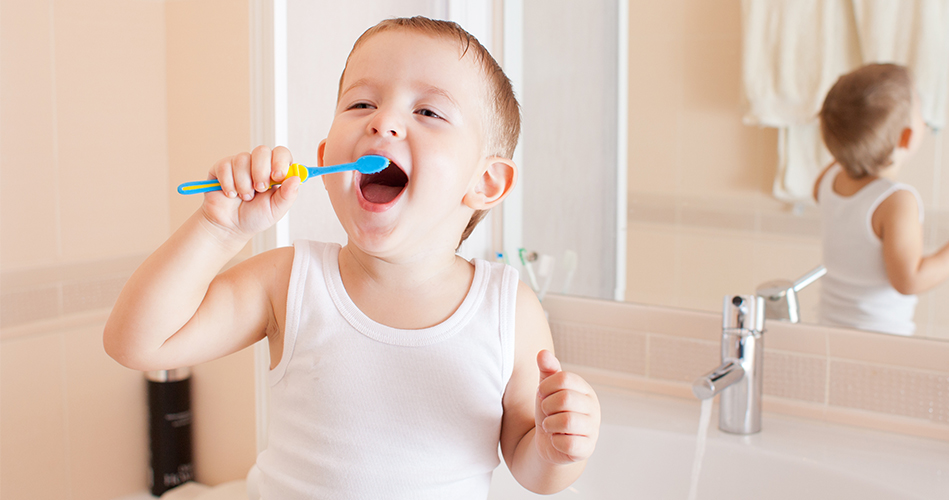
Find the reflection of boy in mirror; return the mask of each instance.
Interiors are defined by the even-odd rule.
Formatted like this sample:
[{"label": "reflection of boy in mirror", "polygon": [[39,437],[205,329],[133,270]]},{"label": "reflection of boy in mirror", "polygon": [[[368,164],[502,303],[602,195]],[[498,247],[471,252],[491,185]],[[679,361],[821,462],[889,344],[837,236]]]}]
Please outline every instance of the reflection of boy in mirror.
[{"label": "reflection of boy in mirror", "polygon": [[[502,201],[515,183],[516,168],[511,159],[519,131],[519,109],[509,81],[485,47],[454,23],[415,18],[384,21],[357,39],[340,81],[336,113],[327,138],[318,146],[319,165],[349,163],[366,154],[385,155],[393,164],[380,174],[338,173],[322,177],[335,211],[349,237],[346,246],[304,241],[255,256],[219,274],[219,270],[255,236],[285,215],[297,194],[299,178],[286,178],[291,155],[285,147],[265,148],[222,159],[210,170],[224,190],[207,194],[201,208],[137,270],[124,289],[105,329],[107,352],[128,367],[155,371],[196,364],[227,355],[267,338],[271,354],[269,443],[258,459],[263,497],[269,500],[316,498],[485,499],[499,448],[517,481],[534,491],[552,494],[576,480],[594,448],[599,428],[599,404],[591,387],[580,376],[560,370],[541,304],[510,267],[477,259],[469,263],[454,252],[483,212]],[[269,190],[270,179],[284,184]]]},{"label": "reflection of boy in mirror", "polygon": [[922,231],[923,207],[920,197],[914,187],[894,181],[900,168],[918,148],[924,134],[919,98],[907,68],[892,64],[870,64],[840,77],[826,97],[820,112],[822,139],[835,160],[817,179],[813,194],[819,203],[823,226],[823,256],[827,274],[822,281],[820,304],[821,321],[829,324],[904,335],[911,335],[916,328],[913,319],[917,300],[915,294],[928,290],[949,278],[949,243],[932,255],[924,256]]}]

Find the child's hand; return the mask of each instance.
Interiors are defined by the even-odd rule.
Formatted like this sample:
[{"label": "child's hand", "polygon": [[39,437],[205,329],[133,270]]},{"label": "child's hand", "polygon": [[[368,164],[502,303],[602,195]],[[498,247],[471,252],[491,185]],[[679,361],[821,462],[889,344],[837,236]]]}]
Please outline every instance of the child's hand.
[{"label": "child's hand", "polygon": [[591,456],[596,444],[600,423],[600,406],[594,390],[585,380],[576,374],[562,371],[560,363],[552,353],[546,350],[538,352],[537,362],[540,373],[540,381],[535,408],[535,442],[541,457],[551,463],[565,464],[584,460]]},{"label": "child's hand", "polygon": [[272,150],[265,146],[259,146],[250,153],[244,153],[221,159],[211,169],[210,176],[218,180],[222,190],[206,193],[203,208],[206,219],[214,225],[227,231],[240,238],[249,238],[275,224],[289,209],[297,194],[300,182],[298,177],[290,177],[278,188],[270,189],[270,183],[284,181],[293,157],[287,148],[280,146]]}]

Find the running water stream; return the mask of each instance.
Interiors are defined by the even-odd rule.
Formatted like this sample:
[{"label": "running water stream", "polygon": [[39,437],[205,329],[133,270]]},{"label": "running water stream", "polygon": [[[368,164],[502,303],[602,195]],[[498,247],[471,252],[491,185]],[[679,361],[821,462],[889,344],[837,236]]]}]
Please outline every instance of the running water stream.
[{"label": "running water stream", "polygon": [[701,401],[701,411],[694,457],[692,466],[690,490],[688,500],[696,500],[697,496],[697,488],[706,445],[708,430],[710,424],[713,398],[708,398]]}]

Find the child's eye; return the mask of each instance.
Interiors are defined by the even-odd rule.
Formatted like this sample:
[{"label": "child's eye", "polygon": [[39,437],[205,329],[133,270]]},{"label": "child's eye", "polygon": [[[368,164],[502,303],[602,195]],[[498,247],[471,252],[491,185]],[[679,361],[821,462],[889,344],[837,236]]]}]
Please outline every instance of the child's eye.
[{"label": "child's eye", "polygon": [[347,109],[371,109],[372,107],[369,103],[363,102],[358,102],[349,106]]},{"label": "child's eye", "polygon": [[425,116],[435,118],[441,118],[441,116],[434,112],[429,109],[423,108],[415,112],[423,116]]}]

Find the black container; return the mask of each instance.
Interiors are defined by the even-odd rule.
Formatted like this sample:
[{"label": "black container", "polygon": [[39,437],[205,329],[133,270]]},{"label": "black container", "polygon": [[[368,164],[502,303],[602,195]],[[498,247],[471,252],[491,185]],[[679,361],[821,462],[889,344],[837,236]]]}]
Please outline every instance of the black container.
[{"label": "black container", "polygon": [[148,388],[150,454],[149,484],[152,495],[159,496],[170,489],[194,479],[194,468],[192,460],[192,415],[190,401],[190,368],[147,372],[146,377]]}]

